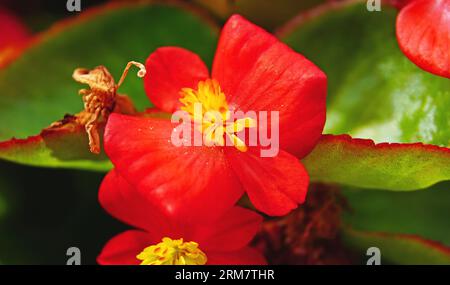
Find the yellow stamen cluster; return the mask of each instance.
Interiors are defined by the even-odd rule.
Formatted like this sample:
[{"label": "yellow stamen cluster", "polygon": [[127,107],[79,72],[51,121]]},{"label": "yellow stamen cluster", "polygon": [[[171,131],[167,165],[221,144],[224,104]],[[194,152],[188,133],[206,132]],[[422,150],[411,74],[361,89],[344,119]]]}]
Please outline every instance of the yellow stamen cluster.
[{"label": "yellow stamen cluster", "polygon": [[245,128],[251,128],[257,126],[254,119],[247,117],[230,122],[230,110],[224,93],[222,92],[218,82],[212,78],[199,82],[197,90],[189,88],[183,88],[180,93],[181,97],[180,101],[183,105],[180,109],[187,112],[198,126],[198,129],[203,133],[203,137],[207,145],[212,145],[225,146],[225,135],[227,135],[233,145],[239,150],[244,152],[247,151],[247,147],[243,141],[235,134],[241,131]]},{"label": "yellow stamen cluster", "polygon": [[182,238],[173,240],[165,236],[160,243],[145,248],[141,253],[136,256],[136,258],[142,261],[140,265],[203,265],[207,263],[207,258],[204,252],[200,250],[197,243],[192,241],[190,242],[184,242]]}]

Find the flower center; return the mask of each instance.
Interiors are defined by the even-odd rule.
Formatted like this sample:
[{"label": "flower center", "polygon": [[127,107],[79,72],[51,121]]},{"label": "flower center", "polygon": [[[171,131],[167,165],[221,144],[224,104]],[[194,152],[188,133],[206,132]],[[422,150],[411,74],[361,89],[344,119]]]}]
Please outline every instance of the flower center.
[{"label": "flower center", "polygon": [[218,82],[212,78],[198,83],[197,90],[189,88],[183,88],[180,92],[180,101],[183,105],[180,110],[186,111],[191,117],[201,133],[207,145],[211,145],[225,146],[225,135],[229,137],[231,144],[239,150],[243,152],[247,151],[247,147],[244,142],[235,134],[246,128],[251,128],[256,126],[256,121],[250,117],[246,117],[234,120],[230,120],[231,114],[225,95],[221,90]]},{"label": "flower center", "polygon": [[192,241],[190,242],[183,242],[182,238],[173,240],[165,236],[160,243],[147,247],[135,257],[142,261],[139,265],[203,265],[207,263],[207,258],[204,252],[198,248],[198,243]]}]

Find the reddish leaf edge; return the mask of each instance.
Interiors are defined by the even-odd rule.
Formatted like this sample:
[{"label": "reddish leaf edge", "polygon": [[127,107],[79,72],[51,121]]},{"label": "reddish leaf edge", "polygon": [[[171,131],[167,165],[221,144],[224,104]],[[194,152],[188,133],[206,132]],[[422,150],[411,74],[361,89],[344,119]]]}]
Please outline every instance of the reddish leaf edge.
[{"label": "reddish leaf edge", "polygon": [[0,142],[0,153],[5,150],[9,149],[16,146],[32,145],[37,144],[43,142],[45,138],[50,138],[56,136],[63,136],[67,134],[75,134],[73,133],[85,134],[85,129],[81,126],[73,129],[66,129],[50,130],[44,129],[40,134],[27,137],[23,139],[18,139],[14,137],[9,140],[4,141]]},{"label": "reddish leaf edge", "polygon": [[[103,171],[109,171],[112,167],[102,147],[99,155],[94,154],[89,151],[89,142],[85,127],[77,122],[76,115],[67,115],[61,120],[57,122],[63,123],[59,125],[52,125],[44,129],[37,135],[30,136],[22,139],[12,138],[8,140],[0,142],[0,158],[9,161],[21,164],[45,167],[78,168],[76,161],[85,160],[101,162],[103,164],[92,168],[92,170]],[[27,151],[33,152],[33,148],[40,148],[40,150],[45,150],[52,151],[53,158],[68,162],[64,166],[48,164],[41,164],[32,160],[28,160]],[[155,108],[147,108],[144,112],[135,114],[135,116],[149,117],[170,119],[170,114],[165,113]],[[25,159],[15,159],[14,151],[18,151]],[[105,122],[100,122],[99,127],[101,134],[102,139]],[[19,152],[22,147],[26,151]],[[24,160],[28,161],[25,164]]]},{"label": "reddish leaf edge", "polygon": [[[441,181],[450,180],[450,148],[420,143],[376,143],[372,140],[368,139],[353,138],[346,135],[323,135],[316,146],[310,154],[302,160],[308,171],[313,182],[338,184],[370,189],[400,191],[413,191],[425,189]],[[436,171],[433,175],[425,175],[431,165]],[[398,173],[395,165],[401,166]]]},{"label": "reddish leaf edge", "polygon": [[[13,138],[9,140],[0,142],[0,159],[24,165],[44,167],[71,168],[84,169],[79,164],[91,162],[89,169],[100,171],[106,171],[110,169],[109,162],[104,151],[98,155],[94,154],[89,151],[89,143],[85,128],[84,126],[71,123],[67,125],[59,128],[51,127],[43,129],[39,134],[22,139]],[[104,122],[99,127],[104,129]],[[39,160],[43,158],[45,162]]]},{"label": "reddish leaf edge", "polygon": [[382,149],[400,149],[417,148],[424,149],[428,151],[434,152],[450,156],[450,148],[433,145],[429,144],[425,144],[421,142],[411,143],[390,143],[388,142],[376,143],[371,139],[353,138],[349,135],[345,134],[336,135],[328,134],[324,134],[318,142],[343,142],[364,147]]},{"label": "reddish leaf edge", "polygon": [[343,226],[342,230],[353,235],[360,236],[378,238],[387,238],[401,240],[408,240],[422,245],[435,251],[439,252],[439,253],[448,257],[450,263],[450,247],[438,241],[433,240],[425,238],[419,235],[413,234],[393,233],[373,231],[363,231],[357,230],[348,226]]}]

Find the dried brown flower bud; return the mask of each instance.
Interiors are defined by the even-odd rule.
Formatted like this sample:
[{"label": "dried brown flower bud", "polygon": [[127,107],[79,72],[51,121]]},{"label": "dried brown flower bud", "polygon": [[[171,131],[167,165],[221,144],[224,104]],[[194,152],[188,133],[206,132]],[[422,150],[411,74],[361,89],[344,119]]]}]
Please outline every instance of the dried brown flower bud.
[{"label": "dried brown flower bud", "polygon": [[[74,71],[73,76],[74,80],[81,83],[89,85],[89,89],[81,89],[79,93],[82,97],[84,104],[84,111],[78,116],[80,124],[84,125],[89,138],[90,151],[97,154],[100,153],[100,137],[98,129],[99,121],[102,119],[106,121],[110,113],[114,111],[117,107],[122,108],[129,108],[125,105],[132,103],[128,99],[120,98],[125,96],[117,95],[117,91],[123,82],[131,66],[134,65],[139,68],[138,76],[142,78],[146,73],[145,67],[140,63],[134,61],[130,61],[125,68],[117,86],[114,79],[105,66],[99,66],[91,70],[82,68],[78,68]],[[122,102],[124,106],[116,106]]]}]

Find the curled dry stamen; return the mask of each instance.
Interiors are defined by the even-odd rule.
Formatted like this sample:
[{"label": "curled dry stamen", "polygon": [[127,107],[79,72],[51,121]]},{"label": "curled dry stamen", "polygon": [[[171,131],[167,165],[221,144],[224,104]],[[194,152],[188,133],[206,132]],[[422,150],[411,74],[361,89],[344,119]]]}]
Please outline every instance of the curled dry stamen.
[{"label": "curled dry stamen", "polygon": [[133,65],[139,68],[139,70],[137,74],[138,77],[143,78],[146,74],[146,69],[144,65],[138,62],[134,61],[130,61],[125,68],[119,81],[117,85],[117,88],[119,88],[123,82],[127,75],[129,70],[131,67]]},{"label": "curled dry stamen", "polygon": [[78,82],[89,85],[90,89],[80,89],[79,94],[83,96],[84,110],[79,117],[79,122],[85,127],[89,140],[90,151],[96,154],[100,153],[100,147],[99,122],[101,118],[106,121],[110,113],[116,110],[129,109],[132,104],[128,97],[117,94],[117,90],[123,82],[129,70],[133,65],[139,68],[137,75],[141,78],[145,76],[146,72],[145,66],[138,62],[130,61],[125,68],[120,79],[118,84],[115,84],[114,79],[108,70],[103,66],[99,66],[91,70],[80,68],[74,70],[73,79]]}]

